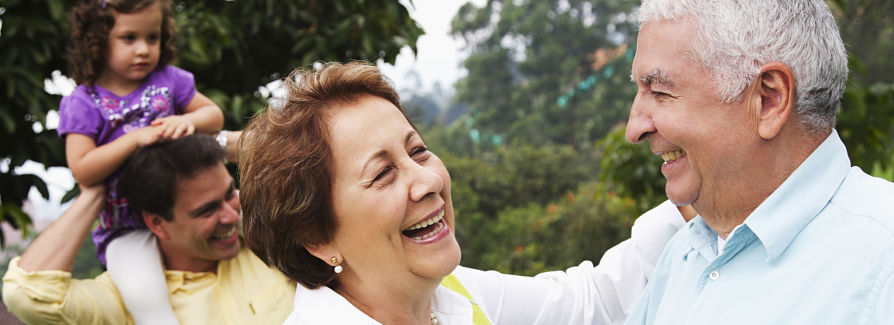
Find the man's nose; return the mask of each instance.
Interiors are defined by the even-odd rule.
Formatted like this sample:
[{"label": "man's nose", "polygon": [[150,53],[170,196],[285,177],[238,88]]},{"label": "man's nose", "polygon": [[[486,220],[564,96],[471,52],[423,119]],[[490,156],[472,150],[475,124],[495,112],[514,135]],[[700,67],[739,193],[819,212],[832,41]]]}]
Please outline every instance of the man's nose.
[{"label": "man's nose", "polygon": [[632,143],[637,143],[647,138],[648,136],[656,131],[652,118],[647,107],[643,104],[639,94],[634,99],[631,109],[630,114],[626,128],[626,139]]},{"label": "man's nose", "polygon": [[238,205],[232,205],[228,202],[225,202],[222,207],[220,213],[222,214],[219,220],[220,224],[230,224],[238,222],[240,210]]}]

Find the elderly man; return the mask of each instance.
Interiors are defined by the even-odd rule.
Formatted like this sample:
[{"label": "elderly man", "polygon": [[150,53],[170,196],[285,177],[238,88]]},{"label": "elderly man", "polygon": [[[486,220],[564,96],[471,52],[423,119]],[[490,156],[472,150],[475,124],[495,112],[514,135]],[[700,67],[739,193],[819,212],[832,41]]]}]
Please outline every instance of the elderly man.
[{"label": "elderly man", "polygon": [[[160,251],[167,269],[165,273],[172,307],[181,324],[280,324],[291,311],[295,287],[279,272],[268,268],[254,255],[242,247],[235,233],[239,227],[240,204],[233,180],[222,162],[225,153],[211,136],[197,134],[169,142],[144,147],[133,154],[119,186],[131,205],[140,210],[149,229],[156,235]],[[104,188],[85,188],[69,210],[40,235],[21,257],[13,259],[3,280],[3,299],[10,310],[23,321],[34,324],[132,324],[133,320],[107,273],[89,280],[72,280],[70,274],[77,251],[104,203]]]},{"label": "elderly man", "polygon": [[844,146],[834,128],[837,107],[847,79],[847,56],[834,19],[824,0],[706,0],[702,1],[644,0],[638,13],[641,26],[632,76],[639,86],[626,131],[629,142],[648,140],[651,150],[666,161],[660,168],[667,180],[666,195],[677,205],[692,205],[699,215],[672,238],[660,259],[656,272],[627,324],[894,324],[894,185],[851,166]]}]

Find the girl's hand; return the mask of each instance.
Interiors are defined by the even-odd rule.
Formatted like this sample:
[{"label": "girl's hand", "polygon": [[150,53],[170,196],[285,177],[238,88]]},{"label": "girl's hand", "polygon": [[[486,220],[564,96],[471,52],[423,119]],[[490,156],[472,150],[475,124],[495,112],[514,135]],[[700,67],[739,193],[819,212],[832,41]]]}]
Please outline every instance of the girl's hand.
[{"label": "girl's hand", "polygon": [[148,126],[132,132],[134,134],[138,147],[146,146],[154,143],[164,138],[160,135],[164,132],[163,131],[162,127],[156,126]]},{"label": "girl's hand", "polygon": [[195,126],[193,122],[184,116],[177,115],[173,115],[151,121],[151,126],[160,127],[159,136],[165,139],[176,139],[182,136],[192,135],[195,131]]},{"label": "girl's hand", "polygon": [[[79,197],[83,197],[84,201],[85,200],[91,201],[98,198],[105,201],[106,187],[106,183],[100,183],[96,185],[88,186],[78,184],[80,189],[80,193]],[[95,218],[98,215],[88,215],[87,217]]]}]

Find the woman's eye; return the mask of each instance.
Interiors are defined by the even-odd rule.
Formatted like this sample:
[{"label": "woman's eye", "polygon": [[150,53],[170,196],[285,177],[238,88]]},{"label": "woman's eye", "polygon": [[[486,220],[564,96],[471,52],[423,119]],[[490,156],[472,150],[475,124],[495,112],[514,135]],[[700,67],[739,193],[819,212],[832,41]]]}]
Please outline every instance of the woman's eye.
[{"label": "woman's eye", "polygon": [[375,183],[386,177],[392,170],[392,166],[391,168],[390,166],[385,168],[378,174],[376,176],[372,181],[372,183]]},{"label": "woman's eye", "polygon": [[420,146],[415,148],[414,148],[412,152],[411,151],[411,156],[415,156],[428,152],[428,149],[424,146]]}]

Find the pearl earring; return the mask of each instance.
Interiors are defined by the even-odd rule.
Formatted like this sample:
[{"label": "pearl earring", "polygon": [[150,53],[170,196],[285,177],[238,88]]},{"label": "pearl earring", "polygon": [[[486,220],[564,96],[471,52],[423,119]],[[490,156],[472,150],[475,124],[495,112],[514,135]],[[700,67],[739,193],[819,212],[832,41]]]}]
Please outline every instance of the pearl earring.
[{"label": "pearl earring", "polygon": [[337,272],[337,274],[342,272],[343,268],[340,264],[337,257],[333,256],[331,259],[331,262],[335,264],[335,265],[333,269],[336,274]]}]

